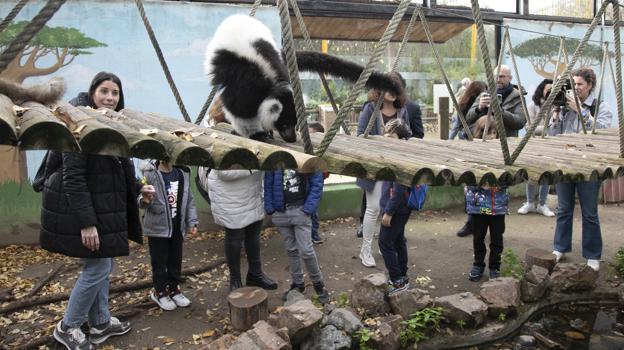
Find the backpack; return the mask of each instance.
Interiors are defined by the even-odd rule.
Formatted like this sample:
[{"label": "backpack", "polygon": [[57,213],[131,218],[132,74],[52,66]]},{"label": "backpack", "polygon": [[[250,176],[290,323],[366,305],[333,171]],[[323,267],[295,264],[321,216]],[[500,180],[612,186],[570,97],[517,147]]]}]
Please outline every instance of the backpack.
[{"label": "backpack", "polygon": [[52,174],[62,167],[62,161],[57,158],[53,158],[51,161],[50,151],[47,151],[45,154],[32,182],[32,187],[35,192],[42,192],[44,189],[45,180],[47,179],[48,175]]},{"label": "backpack", "polygon": [[421,210],[425,202],[426,198],[426,194],[428,189],[428,185],[424,184],[420,185],[415,185],[411,187],[407,201],[408,208],[411,210],[417,210],[415,211]]}]

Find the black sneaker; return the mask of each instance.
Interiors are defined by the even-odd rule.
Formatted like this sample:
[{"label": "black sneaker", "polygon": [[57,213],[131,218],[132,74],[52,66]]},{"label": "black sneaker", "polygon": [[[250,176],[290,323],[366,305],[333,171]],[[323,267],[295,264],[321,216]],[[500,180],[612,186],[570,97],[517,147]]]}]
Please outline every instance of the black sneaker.
[{"label": "black sneaker", "polygon": [[500,278],[500,270],[498,269],[490,269],[489,272],[490,279]]},{"label": "black sneaker", "polygon": [[408,278],[404,276],[395,281],[391,281],[389,285],[388,293],[388,297],[399,293],[405,290],[409,289],[409,280]]},{"label": "black sneaker", "polygon": [[260,276],[256,276],[248,274],[246,278],[246,285],[249,286],[254,286],[262,288],[268,290],[274,290],[278,288],[278,284],[273,280],[264,274],[262,273]]},{"label": "black sneaker", "polygon": [[317,282],[319,283],[313,283],[313,286],[316,293],[319,299],[319,302],[324,305],[329,303],[330,301],[329,295],[322,282]]},{"label": "black sneaker", "polygon": [[101,330],[91,326],[89,333],[90,333],[90,342],[93,344],[98,344],[102,343],[112,336],[122,335],[125,334],[131,330],[131,326],[130,322],[122,322],[115,317],[111,317],[109,326]]},{"label": "black sneaker", "polygon": [[62,319],[55,328],[53,332],[53,336],[57,341],[65,346],[69,350],[90,350],[94,348],[80,328],[68,328],[64,332],[61,325],[62,323]]},{"label": "black sneaker", "polygon": [[325,240],[319,236],[315,238],[312,238],[312,240],[313,244],[318,245],[324,243]]},{"label": "black sneaker", "polygon": [[458,237],[464,237],[473,234],[471,224],[470,226],[469,222],[466,222],[464,226],[456,233]]},{"label": "black sneaker", "polygon": [[291,283],[290,287],[283,295],[283,301],[286,301],[287,299],[288,294],[291,290],[295,289],[301,293],[304,293],[305,289],[305,284],[303,283],[299,284],[295,283]]},{"label": "black sneaker", "polygon": [[484,268],[479,266],[473,266],[470,271],[469,274],[469,280],[474,282],[478,281],[482,278],[483,274]]},{"label": "black sneaker", "polygon": [[360,224],[357,230],[356,235],[358,238],[362,238],[363,236],[363,224]]}]

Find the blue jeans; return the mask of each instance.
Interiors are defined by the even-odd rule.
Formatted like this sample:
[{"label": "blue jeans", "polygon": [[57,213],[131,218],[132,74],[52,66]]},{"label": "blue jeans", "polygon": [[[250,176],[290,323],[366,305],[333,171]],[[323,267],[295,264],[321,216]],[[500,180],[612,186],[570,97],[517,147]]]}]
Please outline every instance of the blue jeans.
[{"label": "blue jeans", "polygon": [[108,325],[110,321],[110,316],[108,300],[109,294],[109,276],[113,269],[114,263],[113,258],[86,258],[81,259],[84,264],[82,272],[77,280],[71,293],[63,320],[63,324],[70,328],[79,328],[88,316],[89,325],[94,326]]},{"label": "blue jeans", "polygon": [[527,183],[526,188],[527,203],[535,203],[537,192],[539,186],[539,205],[542,206],[546,204],[549,189],[549,185],[538,185]]},{"label": "blue jeans", "polygon": [[582,254],[585,259],[600,259],[602,251],[602,239],[597,205],[600,182],[594,181],[592,182],[566,183],[560,183],[556,185],[558,200],[558,205],[557,220],[554,241],[554,250],[561,252],[571,252],[574,205],[575,207],[575,189],[578,194],[582,217]]},{"label": "blue jeans", "polygon": [[395,282],[400,278],[407,275],[408,265],[408,255],[405,234],[405,226],[409,218],[410,214],[396,214],[391,218],[391,227],[381,226],[379,236],[379,246],[391,281]]}]

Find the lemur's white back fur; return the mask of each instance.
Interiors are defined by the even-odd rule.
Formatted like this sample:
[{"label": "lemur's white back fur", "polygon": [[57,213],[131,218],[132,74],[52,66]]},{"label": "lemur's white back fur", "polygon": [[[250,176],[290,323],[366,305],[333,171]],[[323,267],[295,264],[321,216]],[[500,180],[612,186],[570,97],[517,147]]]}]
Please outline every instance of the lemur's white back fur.
[{"label": "lemur's white back fur", "polygon": [[223,49],[234,52],[241,56],[246,58],[257,64],[265,75],[274,82],[276,79],[276,73],[266,60],[258,54],[257,50],[251,45],[260,38],[270,43],[278,53],[280,51],[273,38],[271,31],[261,22],[254,18],[244,15],[234,15],[225,19],[219,26],[215,32],[213,38],[207,47],[205,56],[204,67],[204,72],[212,79],[213,66],[212,61],[215,52]]}]

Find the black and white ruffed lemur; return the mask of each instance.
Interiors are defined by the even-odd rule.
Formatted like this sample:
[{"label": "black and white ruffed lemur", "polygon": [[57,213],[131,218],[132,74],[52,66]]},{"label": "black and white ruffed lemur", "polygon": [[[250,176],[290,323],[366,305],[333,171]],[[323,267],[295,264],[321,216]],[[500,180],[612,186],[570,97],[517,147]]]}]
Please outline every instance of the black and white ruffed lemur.
[{"label": "black and white ruffed lemur", "polygon": [[[267,137],[267,133],[275,129],[286,142],[296,142],[296,132],[295,128],[297,120],[292,89],[284,56],[276,44],[269,28],[255,18],[242,15],[234,15],[227,18],[220,24],[206,50],[204,65],[204,69],[214,86],[219,86],[225,117],[237,134],[254,139],[262,140]],[[299,51],[297,55],[298,69],[304,71],[318,71],[355,82],[363,70],[362,66],[330,55],[307,51]],[[402,87],[398,86],[385,74],[374,72],[365,84],[369,88],[376,88],[400,95]]]},{"label": "black and white ruffed lemur", "polygon": [[0,93],[10,98],[14,104],[18,105],[29,100],[43,104],[50,104],[60,100],[66,91],[66,87],[64,79],[56,76],[49,81],[38,85],[28,86],[23,86],[17,83],[2,79],[0,79]]}]

